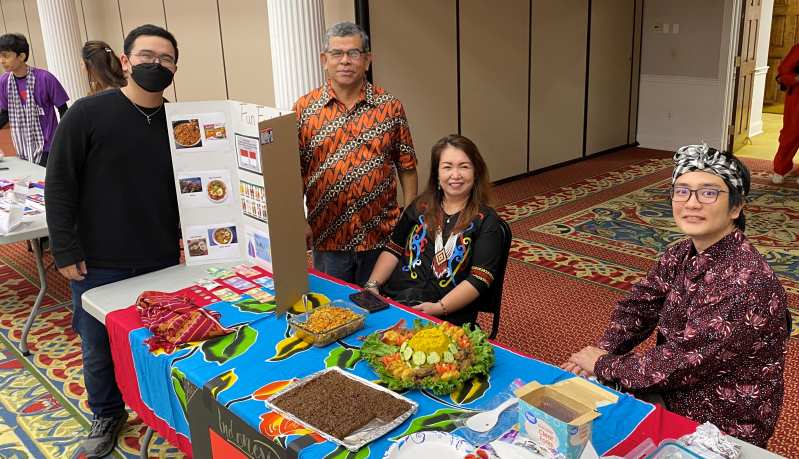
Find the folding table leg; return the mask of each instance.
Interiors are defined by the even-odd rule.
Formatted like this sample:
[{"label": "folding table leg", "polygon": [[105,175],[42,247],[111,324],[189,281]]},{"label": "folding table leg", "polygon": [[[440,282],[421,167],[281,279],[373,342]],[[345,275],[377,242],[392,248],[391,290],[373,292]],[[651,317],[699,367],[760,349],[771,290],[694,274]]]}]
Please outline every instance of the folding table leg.
[{"label": "folding table leg", "polygon": [[140,459],[148,459],[148,452],[149,444],[153,435],[153,428],[148,427],[141,441],[140,450]]},{"label": "folding table leg", "polygon": [[27,338],[34,321],[39,312],[42,303],[45,297],[47,288],[46,270],[44,266],[41,239],[34,239],[30,241],[35,258],[40,284],[40,289],[30,313],[24,325],[20,345],[20,349],[23,355],[28,356],[30,353],[27,343]]}]

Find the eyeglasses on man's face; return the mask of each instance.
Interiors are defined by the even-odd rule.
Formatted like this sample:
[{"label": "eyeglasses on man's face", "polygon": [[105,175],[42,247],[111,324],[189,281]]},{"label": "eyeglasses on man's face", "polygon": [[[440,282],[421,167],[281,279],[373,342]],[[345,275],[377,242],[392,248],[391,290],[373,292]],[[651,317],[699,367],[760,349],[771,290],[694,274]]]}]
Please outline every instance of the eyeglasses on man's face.
[{"label": "eyeglasses on man's face", "polygon": [[673,186],[670,191],[670,196],[673,202],[685,202],[689,201],[692,194],[695,194],[698,202],[705,204],[712,204],[716,202],[721,193],[726,193],[728,192],[714,188],[705,187],[697,189],[692,189],[685,186]]},{"label": "eyeglasses on man's face", "polygon": [[153,63],[157,62],[166,67],[175,68],[176,64],[175,58],[168,54],[164,54],[158,55],[151,51],[147,50],[143,50],[131,54],[138,58],[145,63]]},{"label": "eyeglasses on man's face", "polygon": [[341,60],[345,55],[351,60],[357,61],[363,57],[368,51],[360,49],[353,49],[345,50],[335,49],[331,49],[324,52],[334,60]]}]

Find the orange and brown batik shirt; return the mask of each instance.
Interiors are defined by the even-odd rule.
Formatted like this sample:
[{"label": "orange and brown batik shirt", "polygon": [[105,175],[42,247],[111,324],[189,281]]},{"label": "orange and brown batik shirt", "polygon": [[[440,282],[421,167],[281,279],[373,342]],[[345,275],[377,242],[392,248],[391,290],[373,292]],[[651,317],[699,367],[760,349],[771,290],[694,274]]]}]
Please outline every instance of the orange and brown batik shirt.
[{"label": "orange and brown batik shirt", "polygon": [[313,233],[314,249],[322,251],[369,250],[385,246],[401,213],[396,198],[397,189],[396,170],[416,169],[416,158],[404,109],[400,101],[380,87],[365,82],[358,101],[350,111],[337,99],[329,81],[299,99],[293,107],[298,119],[301,169],[308,212],[308,221]]}]

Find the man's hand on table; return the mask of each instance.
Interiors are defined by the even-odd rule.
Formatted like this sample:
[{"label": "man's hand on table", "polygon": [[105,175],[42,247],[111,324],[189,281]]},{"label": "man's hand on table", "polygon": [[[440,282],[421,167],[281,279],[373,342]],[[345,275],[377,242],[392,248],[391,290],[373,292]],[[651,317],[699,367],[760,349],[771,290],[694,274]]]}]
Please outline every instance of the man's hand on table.
[{"label": "man's hand on table", "polygon": [[565,370],[573,373],[579,376],[589,377],[594,375],[596,361],[608,352],[593,346],[587,346],[578,352],[572,355],[569,360],[561,365],[561,368]]},{"label": "man's hand on table", "polygon": [[570,361],[568,361],[560,365],[560,369],[561,368],[578,376],[587,377],[585,378],[592,376],[592,374],[582,368],[578,365]]},{"label": "man's hand on table", "polygon": [[63,267],[58,269],[61,275],[67,279],[73,281],[79,281],[84,279],[87,272],[86,265],[84,261],[82,261],[76,264]]}]

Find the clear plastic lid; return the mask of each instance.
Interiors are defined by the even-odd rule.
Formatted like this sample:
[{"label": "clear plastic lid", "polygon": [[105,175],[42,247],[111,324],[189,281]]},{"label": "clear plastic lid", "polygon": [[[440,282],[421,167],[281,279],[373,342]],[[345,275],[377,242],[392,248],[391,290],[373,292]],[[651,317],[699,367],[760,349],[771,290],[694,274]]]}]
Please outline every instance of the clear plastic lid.
[{"label": "clear plastic lid", "polygon": [[685,446],[674,440],[664,440],[654,452],[646,457],[646,459],[706,459],[685,447]]},{"label": "clear plastic lid", "polygon": [[[309,311],[306,308],[306,313],[289,318],[288,322],[295,331],[296,335],[305,341],[317,346],[322,347],[351,334],[364,326],[366,316],[370,313],[350,302],[343,300],[336,300],[320,306]],[[324,307],[340,308],[350,310],[353,314],[350,320],[337,325],[337,326],[320,330],[312,330],[309,325],[313,315],[319,313]]]}]

